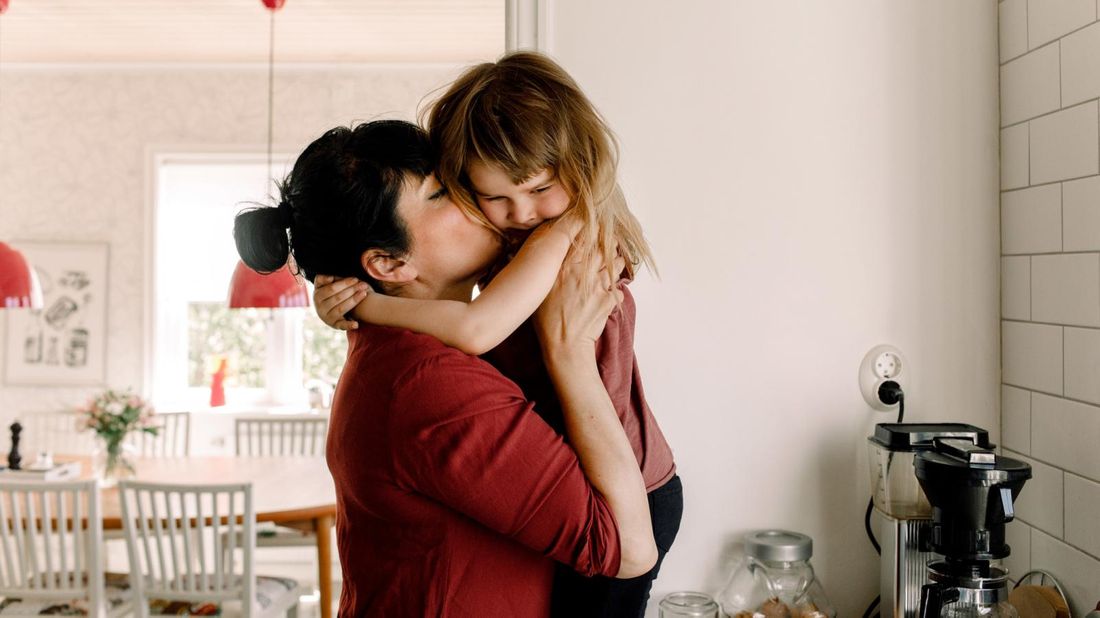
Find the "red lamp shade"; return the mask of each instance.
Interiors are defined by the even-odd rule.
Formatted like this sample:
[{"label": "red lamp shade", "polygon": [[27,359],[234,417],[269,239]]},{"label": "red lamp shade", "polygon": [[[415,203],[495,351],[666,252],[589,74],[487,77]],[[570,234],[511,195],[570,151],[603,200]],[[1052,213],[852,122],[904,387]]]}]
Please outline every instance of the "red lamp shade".
[{"label": "red lamp shade", "polygon": [[[4,13],[7,9],[9,5],[9,0],[0,0],[0,14]],[[267,0],[265,0],[266,3]]]},{"label": "red lamp shade", "polygon": [[35,271],[30,266],[22,254],[5,243],[0,242],[0,308],[42,308],[43,304],[41,289]]},{"label": "red lamp shade", "polygon": [[276,11],[282,8],[285,4],[286,0],[261,0],[265,7],[272,11]]},{"label": "red lamp shade", "polygon": [[229,300],[229,308],[271,308],[306,307],[310,305],[306,287],[298,281],[285,265],[277,271],[267,275],[260,274],[246,266],[243,262],[239,260],[230,283]]}]

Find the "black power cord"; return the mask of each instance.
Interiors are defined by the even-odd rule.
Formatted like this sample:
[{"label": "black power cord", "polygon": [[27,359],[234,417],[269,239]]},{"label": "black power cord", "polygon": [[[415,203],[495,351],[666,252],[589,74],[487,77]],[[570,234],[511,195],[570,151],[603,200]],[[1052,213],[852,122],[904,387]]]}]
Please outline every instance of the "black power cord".
[{"label": "black power cord", "polygon": [[[887,406],[897,404],[899,412],[896,423],[902,423],[904,418],[904,394],[899,383],[891,379],[880,384],[877,394],[879,400]],[[873,508],[873,497],[869,499],[864,519],[865,531],[877,554],[881,557],[881,547],[874,535],[871,526],[871,516]],[[863,618],[871,618],[881,601],[881,596],[877,595],[864,612]],[[892,461],[892,453],[888,455],[886,476],[888,477],[889,471]],[[881,612],[874,615],[881,615]]]}]

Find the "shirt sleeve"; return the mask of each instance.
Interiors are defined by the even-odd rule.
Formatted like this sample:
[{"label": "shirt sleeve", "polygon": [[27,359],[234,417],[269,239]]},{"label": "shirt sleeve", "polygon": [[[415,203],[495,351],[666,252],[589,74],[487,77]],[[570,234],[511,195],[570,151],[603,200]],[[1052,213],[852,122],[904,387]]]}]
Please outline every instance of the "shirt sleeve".
[{"label": "shirt sleeve", "polygon": [[617,526],[609,506],[586,479],[574,452],[534,411],[517,386],[485,362],[456,352],[435,357],[418,365],[398,386],[393,400],[401,403],[394,413],[402,416],[399,434],[408,445],[399,456],[397,470],[400,480],[415,490],[548,557],[569,565],[584,576],[617,574],[620,563],[620,544]]}]

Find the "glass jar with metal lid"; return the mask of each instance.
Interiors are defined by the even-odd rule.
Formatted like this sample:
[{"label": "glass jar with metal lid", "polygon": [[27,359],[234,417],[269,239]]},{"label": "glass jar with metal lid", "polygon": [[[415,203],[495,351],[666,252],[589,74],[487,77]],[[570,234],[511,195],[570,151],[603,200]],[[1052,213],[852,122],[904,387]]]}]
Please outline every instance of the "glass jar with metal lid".
[{"label": "glass jar with metal lid", "polygon": [[812,553],[812,539],[804,534],[782,530],[765,530],[747,534],[744,540],[745,558],[734,572],[719,598],[723,611],[731,618],[759,618],[775,616],[790,616],[798,618],[835,618],[836,614],[815,576],[810,560]]}]

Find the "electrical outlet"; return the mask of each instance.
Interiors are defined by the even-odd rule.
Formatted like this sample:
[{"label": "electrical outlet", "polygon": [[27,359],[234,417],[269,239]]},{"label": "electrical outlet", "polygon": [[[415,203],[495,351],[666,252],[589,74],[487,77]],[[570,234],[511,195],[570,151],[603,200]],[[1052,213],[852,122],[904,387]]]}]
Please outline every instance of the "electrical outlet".
[{"label": "electrical outlet", "polygon": [[873,364],[873,371],[876,376],[884,380],[892,379],[900,373],[902,367],[900,355],[894,350],[886,350],[877,355],[874,359]]},{"label": "electrical outlet", "polygon": [[909,379],[909,375],[906,370],[907,364],[900,350],[893,346],[884,344],[876,346],[865,355],[859,370],[859,386],[864,399],[873,409],[880,411],[892,411],[897,408],[897,404],[888,405],[879,400],[878,391],[881,385],[887,381],[897,382],[905,392]]}]

